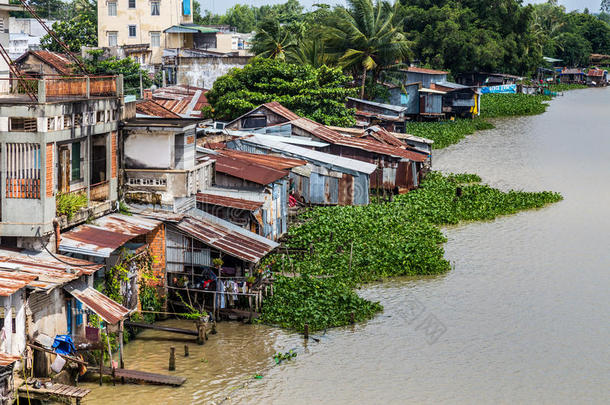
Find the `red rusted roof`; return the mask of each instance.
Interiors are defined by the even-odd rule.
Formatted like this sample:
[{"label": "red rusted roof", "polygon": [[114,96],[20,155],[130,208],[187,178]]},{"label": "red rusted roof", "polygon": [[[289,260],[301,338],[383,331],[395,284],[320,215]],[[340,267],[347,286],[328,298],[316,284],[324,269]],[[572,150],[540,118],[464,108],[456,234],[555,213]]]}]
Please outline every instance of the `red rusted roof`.
[{"label": "red rusted roof", "polygon": [[5,353],[0,353],[0,366],[5,367],[10,365],[21,359],[21,357],[16,355],[13,355]]},{"label": "red rusted roof", "polygon": [[565,68],[559,73],[563,75],[567,74],[574,75],[574,74],[579,75],[584,75],[584,73],[581,69],[573,68]]},{"label": "red rusted roof", "polygon": [[22,288],[27,286],[48,289],[67,283],[78,278],[83,275],[89,275],[102,268],[103,264],[96,264],[88,261],[60,255],[55,255],[55,258],[50,256],[32,256],[9,250],[2,250],[0,253],[0,296],[8,296]]},{"label": "red rusted roof", "polygon": [[418,162],[422,162],[427,159],[420,154],[399,147],[383,144],[377,141],[359,138],[355,138],[343,135],[321,124],[306,118],[300,118],[297,120],[290,121],[293,125],[328,143],[355,148],[378,154],[409,159]]},{"label": "red rusted roof", "polygon": [[181,116],[166,108],[160,104],[153,100],[144,100],[137,103],[136,108],[137,113],[149,116],[164,118],[181,118]]},{"label": "red rusted roof", "polygon": [[72,295],[78,300],[102,318],[102,319],[110,324],[116,324],[129,314],[129,310],[123,306],[91,287],[88,287],[84,284],[71,285],[64,286],[64,289]]},{"label": "red rusted roof", "polygon": [[400,147],[405,146],[405,143],[400,140],[393,135],[385,129],[379,126],[375,126],[364,131],[362,135],[358,137],[363,138],[369,136],[380,142],[384,144]]},{"label": "red rusted roof", "polygon": [[300,118],[297,114],[288,109],[278,102],[273,101],[275,102],[271,102],[264,104],[265,107],[289,121],[291,121]]},{"label": "red rusted roof", "polygon": [[219,250],[224,253],[251,263],[256,263],[280,244],[200,210],[196,209],[191,211],[194,215],[147,211],[140,214],[145,216],[161,220],[171,224],[180,231],[195,238],[205,244]]},{"label": "red rusted roof", "polygon": [[605,71],[600,69],[590,69],[587,74],[588,76],[593,77],[603,77]]},{"label": "red rusted roof", "polygon": [[276,181],[288,175],[288,171],[274,169],[251,161],[246,161],[220,154],[213,157],[216,162],[216,172],[222,173],[262,185],[267,185]]},{"label": "red rusted roof", "polygon": [[130,216],[118,214],[111,214],[98,219],[92,224],[82,225],[71,231],[61,234],[60,251],[103,257],[109,257],[112,252],[130,240],[137,236],[145,234],[155,229],[161,222],[136,216]]},{"label": "red rusted roof", "polygon": [[59,53],[42,50],[35,51],[29,51],[25,53],[13,62],[18,63],[26,59],[28,55],[32,55],[41,61],[47,64],[53,68],[58,71],[58,74],[65,75],[69,75],[73,73],[72,65],[73,63],[66,55]]},{"label": "red rusted roof", "polygon": [[[178,85],[174,86],[163,87],[156,90],[152,93],[152,99],[160,105],[173,112],[182,116],[188,115],[193,118],[200,118],[202,108],[209,104],[207,100],[206,94],[208,90],[203,88],[183,85]],[[192,99],[197,96],[196,100]]]},{"label": "red rusted roof", "polygon": [[415,67],[409,67],[405,69],[404,70],[408,72],[419,73],[427,74],[440,75],[446,74],[449,72],[444,71]]},{"label": "red rusted roof", "polygon": [[224,207],[239,209],[250,211],[255,211],[259,209],[264,203],[259,201],[254,201],[238,198],[217,195],[203,192],[197,194],[197,202]]},{"label": "red rusted roof", "polygon": [[213,216],[207,214],[201,217],[199,216],[186,216],[182,221],[175,225],[178,229],[192,236],[202,242],[230,255],[252,263],[257,263],[267,254],[277,247],[277,243],[240,228]]},{"label": "red rusted roof", "polygon": [[270,155],[251,153],[228,149],[219,150],[219,153],[225,156],[248,161],[279,170],[286,170],[305,165],[308,163],[303,160]]}]

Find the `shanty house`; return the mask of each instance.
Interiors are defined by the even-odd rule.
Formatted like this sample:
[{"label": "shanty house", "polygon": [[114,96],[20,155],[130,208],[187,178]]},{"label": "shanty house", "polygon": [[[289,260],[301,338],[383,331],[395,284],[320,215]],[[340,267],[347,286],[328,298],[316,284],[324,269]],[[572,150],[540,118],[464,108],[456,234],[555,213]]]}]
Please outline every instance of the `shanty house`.
[{"label": "shanty house", "polygon": [[215,172],[214,187],[235,190],[248,191],[260,194],[265,202],[261,213],[262,217],[260,222],[263,228],[261,235],[272,240],[276,240],[287,231],[288,221],[288,203],[289,171],[262,164],[255,160],[224,153],[220,151],[212,154],[206,154],[205,158],[215,160]]},{"label": "shanty house", "polygon": [[307,161],[306,167],[293,167],[290,172],[292,195],[302,203],[322,205],[367,205],[369,201],[370,176],[376,169],[375,165],[357,160],[342,157],[283,142],[286,137],[253,135],[236,139],[227,143],[228,148],[254,153],[269,155],[277,155]]},{"label": "shanty house", "polygon": [[379,102],[359,99],[348,97],[347,107],[356,109],[357,126],[366,127],[374,125],[379,125],[392,132],[405,132],[405,122],[408,118],[407,114],[409,110],[407,106],[387,104]]},{"label": "shanty house", "polygon": [[73,74],[73,67],[74,61],[64,54],[43,50],[29,50],[16,59],[14,63],[19,70],[31,77],[58,76],[68,76]]},{"label": "shanty house", "polygon": [[[134,215],[112,214],[98,219],[89,224],[82,225],[62,234],[59,246],[59,251],[74,257],[102,263],[105,267],[96,274],[95,285],[102,284],[105,272],[109,270],[124,259],[124,252],[135,255],[143,254],[147,249],[155,260],[152,266],[153,274],[157,277],[159,284],[163,285],[165,254],[165,231],[163,223],[156,220]],[[139,305],[138,298],[138,284],[141,270],[132,266],[125,281],[121,284],[121,293],[123,297],[122,305],[130,309],[134,309]]]},{"label": "shanty house", "polygon": [[20,356],[13,355],[1,352],[0,357],[0,404],[7,405],[14,403],[15,397],[14,368],[16,363],[20,360]]},{"label": "shanty house", "polygon": [[[325,142],[329,146],[315,148],[319,151],[366,162],[376,164],[378,168],[370,179],[370,188],[389,190],[394,192],[410,190],[418,185],[421,178],[422,163],[427,159],[419,153],[400,147],[388,145],[376,141],[345,136],[323,125],[309,119],[300,117],[277,102],[273,102],[262,105],[227,124],[227,129],[238,129],[251,128],[251,125],[261,125],[267,123],[279,124],[283,127],[290,125],[290,135]],[[252,113],[259,122],[253,122],[250,118]]]},{"label": "shanty house", "polygon": [[567,83],[586,84],[586,76],[584,72],[580,69],[576,68],[565,68],[559,73],[560,83]]},{"label": "shanty house", "polygon": [[400,70],[400,73],[403,78],[403,83],[419,83],[422,87],[426,88],[430,88],[431,84],[436,83],[447,81],[447,76],[448,72],[424,68],[414,67],[408,67],[408,68]]},{"label": "shanty house", "polygon": [[[184,305],[182,295],[196,293],[194,299],[203,298],[202,303],[206,302],[206,291],[213,293],[217,291],[224,292],[224,282],[237,280],[243,283],[247,274],[251,275],[255,265],[265,256],[277,247],[277,243],[203,211],[194,209],[185,214],[147,211],[141,214],[164,222],[166,229],[166,285],[168,289],[168,299],[172,305]],[[216,285],[212,291],[207,288],[212,280]]]},{"label": "shanty house", "polygon": [[[211,187],[197,194],[197,204],[198,208],[265,237],[276,240],[287,230],[282,227],[287,221],[287,195],[282,195],[279,199],[274,197],[274,192],[262,192],[239,188],[221,187]],[[214,159],[219,156],[232,158],[242,162],[251,162],[255,167],[261,166],[276,170],[285,171],[304,167],[307,162],[302,160],[243,152],[229,149],[214,150],[214,151],[198,148],[199,154]],[[278,191],[282,192],[281,186]],[[283,225],[278,227],[278,223]]]},{"label": "shanty house", "polygon": [[605,70],[594,68],[588,70],[586,79],[587,85],[591,86],[595,86],[599,87],[606,86],[608,82],[608,72]]},{"label": "shanty house", "polygon": [[503,85],[514,84],[523,79],[521,77],[509,74],[497,73],[473,72],[464,72],[456,75],[455,79],[456,83],[466,86],[472,87],[483,86],[499,86]]},{"label": "shanty house", "polygon": [[443,104],[442,109],[444,114],[452,116],[472,118],[479,115],[480,111],[480,93],[476,88],[464,86],[456,83],[448,82],[441,82],[432,85],[432,89],[443,91],[445,92],[442,102]]},{"label": "shanty house", "polygon": [[179,119],[134,118],[123,123],[123,162],[126,177],[125,198],[130,204],[143,207],[153,207],[181,213],[196,206],[196,194],[211,185],[214,174],[213,161],[195,162],[197,120]]},{"label": "shanty house", "polygon": [[[2,303],[2,316],[1,320],[5,338],[2,343],[2,351],[9,354],[23,355],[27,342],[37,341],[43,336],[51,338],[57,335],[71,334],[74,341],[85,340],[85,327],[88,322],[88,313],[96,313],[102,320],[115,325],[127,315],[128,310],[94,289],[94,274],[103,267],[99,264],[66,256],[27,252],[16,249],[0,249],[0,295]],[[34,355],[34,370],[37,375],[48,375],[50,362],[48,356],[35,350]]]}]

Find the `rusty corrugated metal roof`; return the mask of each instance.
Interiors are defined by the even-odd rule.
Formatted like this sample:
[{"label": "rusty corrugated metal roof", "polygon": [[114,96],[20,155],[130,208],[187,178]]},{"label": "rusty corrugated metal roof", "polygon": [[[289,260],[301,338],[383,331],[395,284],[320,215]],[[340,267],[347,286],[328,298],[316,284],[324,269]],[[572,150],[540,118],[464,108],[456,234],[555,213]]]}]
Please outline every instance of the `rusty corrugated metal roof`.
[{"label": "rusty corrugated metal roof", "polygon": [[290,121],[293,125],[328,143],[355,148],[374,153],[396,157],[409,159],[417,162],[421,162],[425,161],[425,157],[423,157],[419,154],[405,149],[389,145],[384,145],[379,142],[371,140],[351,137],[343,135],[325,126],[307,118],[300,118],[297,120]]},{"label": "rusty corrugated metal roof", "polygon": [[[198,209],[193,209],[187,214],[178,214],[163,212],[143,212],[142,215],[164,220],[180,231],[198,240],[203,243],[229,255],[251,263],[256,263],[279,245],[275,242]],[[182,219],[176,221],[177,217]]]},{"label": "rusty corrugated metal roof", "polygon": [[0,366],[5,367],[15,363],[15,362],[20,360],[21,358],[20,356],[8,354],[6,353],[0,353]]},{"label": "rusty corrugated metal roof", "polygon": [[449,72],[437,70],[424,68],[414,67],[409,67],[405,69],[402,70],[409,72],[436,75],[441,75],[446,74]]},{"label": "rusty corrugated metal roof", "polygon": [[264,104],[265,107],[286,119],[286,120],[291,121],[300,118],[297,114],[288,109],[278,102],[273,101],[275,102],[271,102]]},{"label": "rusty corrugated metal roof", "polygon": [[573,75],[575,74],[580,75],[584,75],[584,73],[581,69],[573,68],[565,68],[567,69],[563,69],[560,73],[561,75],[568,74]]},{"label": "rusty corrugated metal roof", "polygon": [[166,108],[160,104],[153,100],[142,100],[136,104],[136,112],[144,115],[157,117],[164,118],[181,118],[181,116]]},{"label": "rusty corrugated metal roof", "polygon": [[232,208],[250,211],[255,211],[259,209],[264,203],[259,201],[253,201],[239,198],[217,195],[203,192],[196,195],[197,202],[224,207]]},{"label": "rusty corrugated metal roof", "polygon": [[217,172],[225,174],[262,185],[267,185],[276,181],[284,177],[288,176],[288,172],[283,170],[279,170],[250,161],[246,161],[223,155],[217,155],[212,158],[217,162],[215,168]]},{"label": "rusty corrugated metal roof", "polygon": [[100,292],[91,287],[88,287],[84,284],[81,283],[77,284],[69,284],[63,288],[78,300],[102,318],[102,319],[110,324],[116,324],[129,314],[129,310]]},{"label": "rusty corrugated metal roof", "polygon": [[228,149],[224,149],[217,152],[223,155],[239,159],[253,162],[272,168],[279,170],[286,170],[305,165],[308,163],[304,160],[268,155],[251,153]]},{"label": "rusty corrugated metal roof", "polygon": [[592,77],[603,77],[605,71],[600,69],[590,69],[587,74],[587,76]]},{"label": "rusty corrugated metal roof", "polygon": [[404,147],[405,143],[400,140],[393,135],[385,129],[381,127],[377,126],[373,126],[366,129],[360,137],[361,138],[365,138],[363,137],[369,136],[382,143],[389,145],[400,147]]},{"label": "rusty corrugated metal roof", "polygon": [[171,111],[184,117],[186,115],[193,118],[201,118],[201,110],[204,106],[209,105],[206,95],[208,90],[204,88],[182,85],[176,85],[174,86],[162,87],[152,92],[152,99],[159,104]]},{"label": "rusty corrugated metal roof", "polygon": [[0,296],[7,296],[26,286],[45,289],[51,289],[72,281],[84,275],[91,275],[104,265],[56,254],[55,257],[39,255],[27,255],[14,250],[2,249],[0,253]]},{"label": "rusty corrugated metal roof", "polygon": [[25,53],[18,58],[13,62],[19,63],[27,58],[28,55],[32,55],[41,61],[47,64],[56,70],[62,75],[70,75],[73,71],[72,66],[73,62],[65,55],[60,53],[52,52],[44,50],[32,50]]},{"label": "rusty corrugated metal roof", "polygon": [[145,234],[155,229],[161,222],[137,216],[130,216],[119,214],[111,214],[98,219],[92,224],[82,225],[71,231],[61,234],[60,251],[68,252],[101,257],[109,257],[111,253],[124,244],[137,236]]}]

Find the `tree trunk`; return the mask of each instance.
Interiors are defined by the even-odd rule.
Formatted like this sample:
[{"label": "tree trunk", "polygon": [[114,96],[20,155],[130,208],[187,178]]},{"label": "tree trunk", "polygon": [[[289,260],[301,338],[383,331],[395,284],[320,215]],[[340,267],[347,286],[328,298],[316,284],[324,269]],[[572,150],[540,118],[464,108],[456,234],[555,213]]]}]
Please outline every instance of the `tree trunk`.
[{"label": "tree trunk", "polygon": [[362,82],[361,85],[360,99],[364,99],[365,85],[366,78],[367,74],[367,69],[365,68],[363,68]]}]

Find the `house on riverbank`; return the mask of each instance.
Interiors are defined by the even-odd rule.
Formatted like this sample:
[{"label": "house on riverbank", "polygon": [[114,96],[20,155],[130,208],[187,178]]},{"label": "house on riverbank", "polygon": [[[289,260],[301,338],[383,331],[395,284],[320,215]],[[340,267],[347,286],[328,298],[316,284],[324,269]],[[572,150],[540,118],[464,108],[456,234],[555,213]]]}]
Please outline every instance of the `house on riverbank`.
[{"label": "house on riverbank", "polygon": [[[370,176],[370,189],[383,190],[393,192],[407,191],[418,186],[422,175],[421,171],[423,164],[427,157],[406,147],[398,147],[370,139],[360,139],[343,135],[327,127],[312,120],[301,117],[275,101],[258,107],[227,124],[226,128],[230,130],[238,130],[254,132],[268,135],[279,134],[285,134],[290,138],[310,140],[326,144],[313,148],[318,151],[374,164],[378,169]],[[280,135],[278,140],[282,143],[285,136]]]},{"label": "house on riverbank", "polygon": [[598,87],[602,87],[608,85],[608,71],[596,68],[592,68],[588,70],[586,78],[586,82],[588,86]]},{"label": "house on riverbank", "polygon": [[561,83],[572,84],[586,84],[586,76],[585,72],[580,69],[576,68],[565,68],[560,71],[559,75],[559,79]]}]

